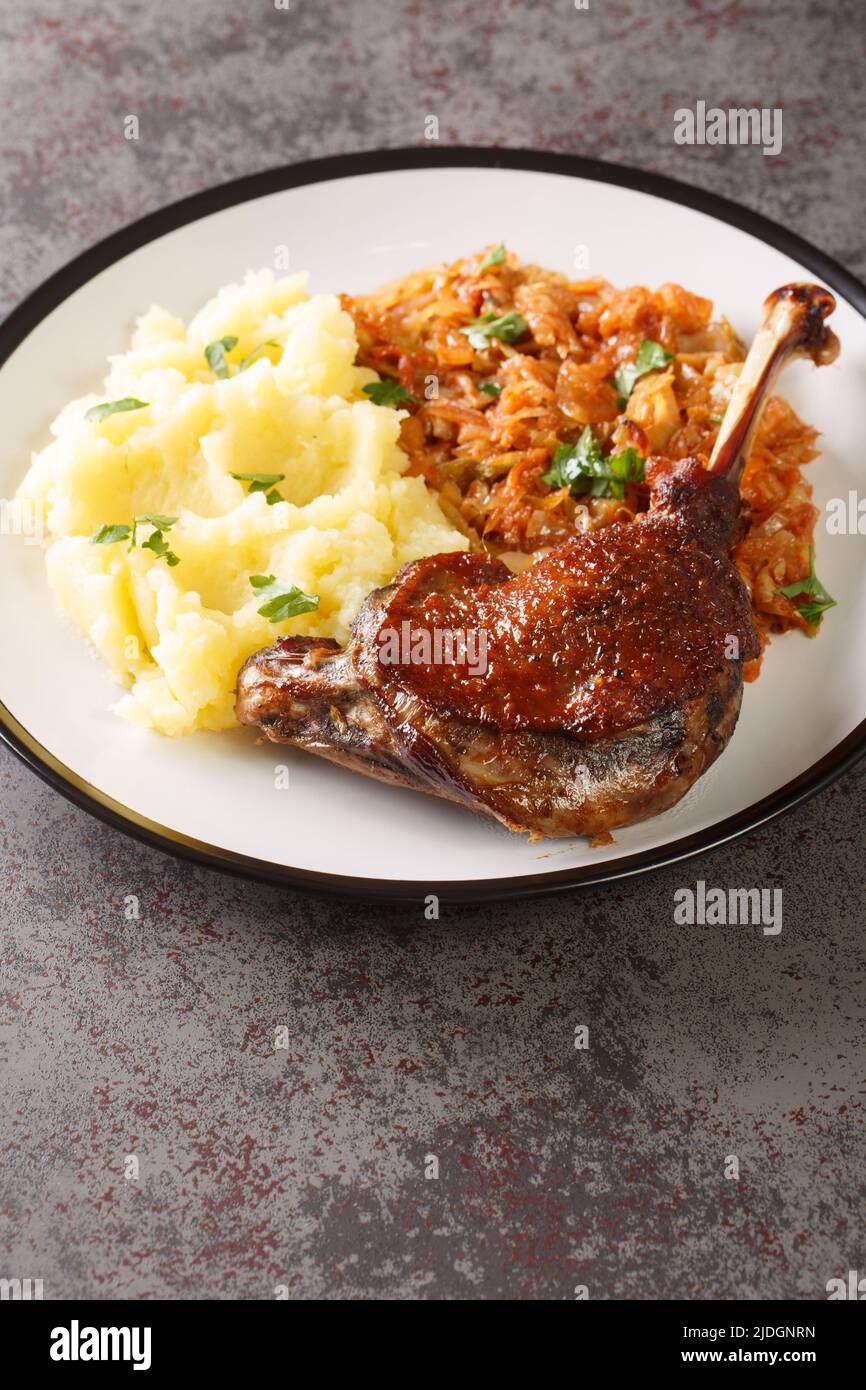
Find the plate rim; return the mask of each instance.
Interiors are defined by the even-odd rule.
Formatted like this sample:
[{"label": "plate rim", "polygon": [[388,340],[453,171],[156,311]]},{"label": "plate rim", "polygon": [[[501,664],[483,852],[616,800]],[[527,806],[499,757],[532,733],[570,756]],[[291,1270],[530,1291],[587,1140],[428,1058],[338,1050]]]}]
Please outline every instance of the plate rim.
[{"label": "plate rim", "polygon": [[[0,369],[31,332],[56,308],[100,272],[132,252],[178,228],[238,204],[292,188],[360,175],[420,168],[503,168],[555,174],[624,187],[690,208],[746,232],[799,261],[847,299],[856,312],[866,320],[866,285],[826,253],[780,224],[725,197],[657,173],[573,154],[501,147],[429,145],[337,154],[263,170],[196,192],[127,224],[68,261],[27,295],[0,323]],[[262,860],[203,842],[142,816],[83,779],[40,744],[0,700],[0,739],[28,768],[67,799],[110,826],[184,861],[279,887],[376,902],[416,903],[433,894],[445,902],[473,904],[511,900],[601,885],[636,876],[708,852],[795,808],[842,775],[866,754],[866,718],[816,763],[780,788],[732,816],[669,843],[598,864],[503,878],[439,881],[393,880],[340,875]]]}]

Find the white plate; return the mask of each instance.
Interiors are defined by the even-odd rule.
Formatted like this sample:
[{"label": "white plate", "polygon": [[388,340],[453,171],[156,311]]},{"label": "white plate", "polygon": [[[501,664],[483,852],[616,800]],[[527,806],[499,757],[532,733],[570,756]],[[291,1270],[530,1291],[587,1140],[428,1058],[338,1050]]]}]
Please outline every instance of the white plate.
[{"label": "white plate", "polygon": [[[747,687],[738,729],[726,753],[676,808],[650,821],[617,832],[615,845],[593,851],[584,840],[532,843],[441,801],[375,783],[293,750],[256,745],[251,731],[169,740],[129,725],[108,711],[118,689],[60,612],[48,588],[40,549],[4,535],[0,555],[3,737],[41,776],[97,815],[172,852],[261,878],[382,897],[496,898],[635,873],[723,841],[802,799],[860,756],[866,739],[866,564],[860,536],[830,536],[820,520],[816,535],[820,577],[839,602],[814,643],[795,633],[772,643],[759,682]],[[809,469],[818,507],[861,486],[866,382],[866,290],[840,267],[787,232],[729,203],[656,177],[578,159],[513,152],[463,150],[352,156],[278,170],[199,195],[130,227],[82,256],[36,292],[0,329],[0,417],[4,421],[0,496],[10,498],[58,408],[103,379],[106,355],[124,348],[134,318],[154,301],[187,318],[221,285],[274,260],[275,246],[288,246],[291,269],[310,269],[312,290],[362,292],[411,269],[460,256],[503,237],[522,258],[573,274],[600,273],[618,285],[674,281],[711,298],[746,340],[752,335],[764,295],[787,280],[818,277],[835,291],[839,304],[832,323],[843,344],[838,364],[819,370],[800,362],[788,370],[781,389],[796,409],[822,431],[822,456]],[[289,765],[289,790],[274,788],[277,763]]]}]

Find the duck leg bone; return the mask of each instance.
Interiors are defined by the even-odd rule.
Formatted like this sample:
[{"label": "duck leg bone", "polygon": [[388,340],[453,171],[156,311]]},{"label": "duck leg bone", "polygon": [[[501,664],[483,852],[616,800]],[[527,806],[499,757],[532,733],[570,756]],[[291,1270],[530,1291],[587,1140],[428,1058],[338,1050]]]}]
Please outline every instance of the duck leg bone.
[{"label": "duck leg bone", "polygon": [[828,365],[838,356],[839,342],[834,332],[823,322],[836,308],[835,296],[821,286],[809,283],[793,283],[776,289],[764,302],[762,320],[736,383],[711,456],[709,470],[739,482],[763,409],[782,366],[793,357],[808,356],[818,365]]}]

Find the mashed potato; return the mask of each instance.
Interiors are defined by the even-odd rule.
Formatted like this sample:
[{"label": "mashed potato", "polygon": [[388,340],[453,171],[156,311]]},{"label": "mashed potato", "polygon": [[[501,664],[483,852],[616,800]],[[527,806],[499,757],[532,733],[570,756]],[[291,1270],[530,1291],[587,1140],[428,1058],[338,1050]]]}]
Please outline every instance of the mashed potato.
[{"label": "mashed potato", "polygon": [[[353,323],[333,295],[307,296],[303,275],[276,280],[265,270],[221,290],[188,325],[157,307],[139,320],[129,351],[113,359],[103,392],[67,405],[51,428],[55,440],[35,456],[18,496],[43,505],[48,536],[47,571],[55,595],[128,691],[117,707],[124,716],[168,735],[234,726],[233,693],[237,671],[248,655],[284,634],[307,633],[345,639],[364,597],[407,561],[437,552],[467,549],[467,539],[450,525],[421,478],[402,476],[409,461],[397,445],[400,415],[394,408],[374,405],[361,391],[376,374],[355,364],[357,345]],[[269,575],[319,598],[318,609],[274,624],[256,611],[262,604],[248,581],[255,575]],[[178,564],[142,545],[154,532],[147,522],[138,527],[137,542],[90,543],[102,526],[127,526],[144,513],[178,518],[162,535]],[[284,473],[275,502],[231,474]],[[126,398],[148,403],[94,422],[84,419],[89,407]],[[204,349],[225,336],[238,342],[225,350],[227,377],[214,374]]]}]

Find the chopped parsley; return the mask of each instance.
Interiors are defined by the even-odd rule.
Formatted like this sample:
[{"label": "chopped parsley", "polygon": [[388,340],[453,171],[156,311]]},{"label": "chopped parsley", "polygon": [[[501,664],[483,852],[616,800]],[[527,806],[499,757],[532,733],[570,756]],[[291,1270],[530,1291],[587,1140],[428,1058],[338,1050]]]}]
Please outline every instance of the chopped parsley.
[{"label": "chopped parsley", "polygon": [[819,625],[825,612],[836,604],[836,600],[832,598],[818,579],[815,570],[814,546],[809,546],[809,575],[804,579],[778,589],[779,593],[791,599],[803,594],[812,601],[798,606],[800,613],[811,627]]},{"label": "chopped parsley", "polygon": [[500,241],[484,258],[478,268],[480,272],[494,266],[500,264],[505,260],[506,250],[504,242]]},{"label": "chopped parsley", "polygon": [[506,343],[513,343],[527,331],[528,325],[524,317],[515,311],[498,317],[492,312],[473,319],[459,331],[468,336],[471,345],[477,350],[482,351],[489,346],[489,339],[494,338]]},{"label": "chopped parsley", "polygon": [[628,400],[638,379],[650,372],[666,366],[674,358],[674,354],[665,349],[663,345],[653,341],[644,339],[641,342],[634,362],[625,365],[618,370],[614,377],[614,385],[624,403]]},{"label": "chopped parsley", "polygon": [[273,505],[277,502],[285,500],[277,490],[275,485],[284,480],[286,474],[261,472],[237,473],[232,472],[231,477],[239,481],[249,482],[248,494],[262,491],[266,493],[266,500],[269,505]]},{"label": "chopped parsley", "polygon": [[147,540],[141,543],[141,548],[150,550],[159,558],[165,558],[167,564],[172,568],[179,563],[179,557],[172,552],[164,538],[163,532],[171,528],[177,521],[177,516],[146,513],[135,516],[132,527],[131,539],[129,549],[135,545],[137,528],[140,524],[148,524],[155,528]]},{"label": "chopped parsley", "polygon": [[400,383],[392,379],[384,379],[377,382],[370,383],[362,388],[364,394],[368,396],[374,404],[381,406],[396,406],[408,401],[417,403],[416,398],[409,393]]},{"label": "chopped parsley", "polygon": [[141,548],[150,550],[159,558],[165,558],[167,564],[172,567],[179,563],[179,557],[173,553],[165,539],[161,530],[155,530],[146,541],[142,543]]},{"label": "chopped parsley", "polygon": [[146,513],[137,515],[134,519],[135,524],[142,523],[147,523],[159,530],[166,530],[171,528],[178,520],[177,516]]},{"label": "chopped parsley", "polygon": [[626,483],[638,483],[644,481],[644,461],[633,447],[628,447],[620,453],[604,457],[600,443],[587,425],[575,445],[559,445],[554,454],[550,468],[541,477],[552,489],[568,486],[574,496],[611,497],[623,499]]},{"label": "chopped parsley", "polygon": [[148,403],[132,397],[126,397],[114,401],[97,404],[86,411],[84,417],[88,422],[97,423],[117,413],[122,413],[146,408]]},{"label": "chopped parsley", "polygon": [[256,610],[259,614],[267,618],[273,623],[281,622],[317,608],[320,601],[319,596],[309,596],[295,585],[289,586],[272,576],[255,575],[249,577],[249,582],[259,598],[264,598],[265,602]]},{"label": "chopped parsley", "polygon": [[238,341],[238,337],[229,335],[209,343],[203,352],[209,368],[218,378],[227,378],[229,374],[228,365],[225,358],[225,354],[236,346]]},{"label": "chopped parsley", "polygon": [[479,384],[478,389],[481,393],[493,397],[499,397],[503,388],[499,383],[492,381]]},{"label": "chopped parsley", "polygon": [[140,524],[148,524],[154,528],[150,537],[142,543],[140,548],[150,550],[159,558],[165,558],[168,565],[172,567],[179,563],[179,557],[172,552],[164,538],[163,532],[171,528],[177,520],[177,516],[146,513],[135,516],[132,525],[120,524],[106,524],[99,528],[91,538],[90,544],[110,544],[129,539],[128,551],[136,546],[137,529]]},{"label": "chopped parsley", "polygon": [[269,340],[260,344],[249,353],[238,365],[238,373],[244,370],[248,367],[269,347],[278,348],[279,344],[272,340]]},{"label": "chopped parsley", "polygon": [[130,534],[130,527],[122,524],[105,524],[94,533],[90,540],[90,544],[113,544],[127,539]]}]

